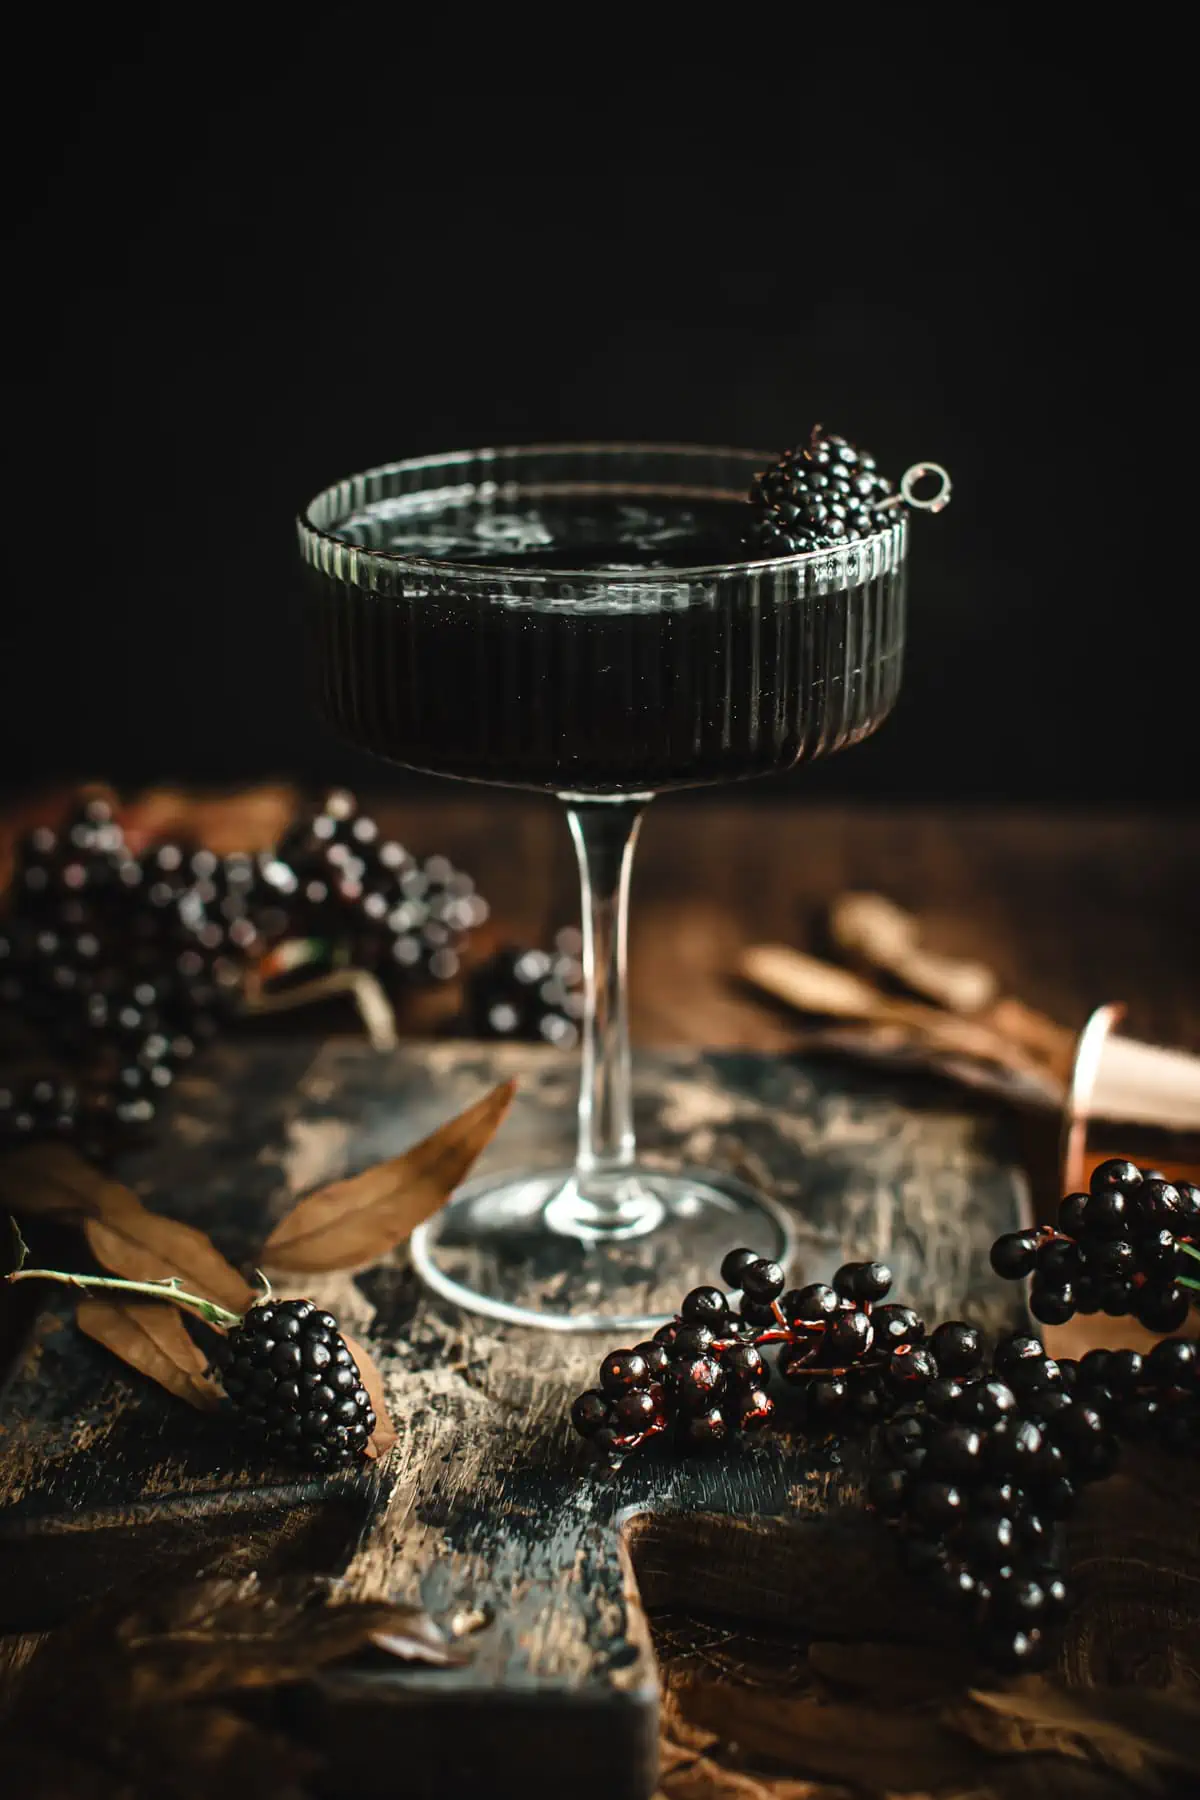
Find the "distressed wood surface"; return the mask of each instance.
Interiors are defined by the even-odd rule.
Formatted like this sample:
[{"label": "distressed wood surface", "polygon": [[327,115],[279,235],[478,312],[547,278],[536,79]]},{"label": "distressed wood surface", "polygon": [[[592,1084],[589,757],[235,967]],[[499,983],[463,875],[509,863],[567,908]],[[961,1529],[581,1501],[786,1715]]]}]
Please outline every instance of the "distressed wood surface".
[{"label": "distressed wood surface", "polygon": [[[70,1324],[67,1303],[50,1302],[6,1396],[0,1455],[0,1548],[12,1570],[0,1596],[0,1630],[34,1632],[149,1567],[167,1577],[253,1532],[269,1565],[344,1573],[354,1595],[420,1601],[448,1630],[470,1617],[472,1661],[465,1670],[327,1678],[321,1688],[332,1718],[384,1713],[404,1695],[403,1728],[413,1769],[445,1769],[447,1739],[474,1758],[481,1729],[515,1780],[531,1720],[544,1714],[593,1736],[596,1794],[648,1792],[656,1737],[656,1680],[646,1621],[634,1593],[629,1544],[662,1558],[650,1520],[723,1514],[732,1527],[711,1566],[715,1593],[749,1578],[759,1538],[782,1538],[791,1571],[783,1590],[817,1632],[878,1585],[898,1587],[887,1545],[857,1507],[856,1469],[784,1437],[702,1463],[651,1452],[602,1480],[566,1421],[570,1397],[591,1379],[606,1340],[563,1341],[459,1314],[419,1290],[401,1252],[364,1273],[303,1284],[369,1346],[380,1365],[401,1441],[383,1468],[362,1476],[306,1480],[250,1462],[216,1422],[124,1376]],[[638,1117],[647,1151],[753,1175],[789,1209],[800,1227],[796,1278],[825,1274],[855,1248],[891,1256],[901,1291],[932,1312],[962,1311],[993,1327],[1010,1315],[1013,1297],[987,1274],[986,1246],[1022,1212],[1023,1182],[994,1123],[930,1084],[889,1092],[867,1079],[752,1054],[682,1051],[638,1060]],[[571,1063],[551,1052],[460,1043],[412,1047],[383,1058],[357,1043],[226,1046],[202,1075],[180,1084],[173,1134],[124,1170],[151,1204],[203,1226],[244,1267],[295,1194],[391,1155],[511,1072],[521,1079],[518,1103],[481,1167],[555,1161],[570,1143]]]},{"label": "distressed wood surface", "polygon": [[[120,1373],[50,1305],[0,1402],[0,1669],[19,1670],[46,1640],[37,1634],[93,1596],[136,1576],[168,1582],[206,1566],[343,1572],[360,1595],[422,1600],[448,1626],[467,1629],[474,1661],[463,1671],[348,1669],[309,1690],[291,1725],[337,1753],[346,1793],[444,1794],[469,1781],[493,1793],[538,1793],[567,1770],[579,1795],[647,1795],[653,1782],[657,1674],[671,1685],[697,1642],[724,1644],[722,1679],[760,1681],[738,1631],[782,1636],[794,1664],[811,1641],[885,1639],[918,1653],[950,1630],[898,1573],[875,1527],[857,1510],[854,1462],[810,1457],[788,1434],[706,1465],[675,1466],[657,1452],[598,1482],[565,1424],[566,1401],[589,1376],[603,1344],[540,1338],[450,1313],[420,1294],[402,1258],[319,1291],[380,1361],[402,1432],[388,1465],[364,1478],[299,1480],[231,1453],[208,1420]],[[1023,1206],[1029,1175],[1042,1202],[1055,1188],[1053,1131],[1008,1138],[986,1111],[936,1087],[893,1088],[874,1076],[700,1050],[787,1052],[796,1024],[727,981],[739,946],[775,938],[822,952],[821,911],[839,887],[876,888],[920,912],[931,947],[989,960],[1020,996],[1074,1025],[1101,999],[1130,998],[1134,1030],[1200,1049],[1192,935],[1200,840],[1194,823],[682,803],[651,813],[634,888],[634,1026],[643,1042],[693,1046],[641,1067],[640,1125],[652,1143],[766,1178],[802,1217],[802,1260],[816,1274],[846,1251],[885,1250],[915,1303],[991,1319],[1012,1300],[982,1270],[985,1241]],[[505,1061],[466,1044],[411,1049],[382,1065],[354,1044],[315,1045],[299,1035],[228,1048],[183,1088],[170,1137],[128,1170],[153,1203],[212,1227],[223,1248],[246,1265],[288,1195],[395,1150],[472,1097]],[[1178,1470],[1147,1458],[1098,1492],[1077,1529],[1076,1578],[1084,1593],[1058,1672],[1072,1682],[1200,1683],[1200,1514],[1178,1494]],[[439,848],[473,871],[513,939],[536,942],[575,911],[569,849],[554,808],[489,798],[385,808],[387,826],[424,854]],[[555,1156],[569,1139],[566,1074],[535,1057],[523,1102],[488,1158],[496,1166]],[[706,1795],[700,1772],[667,1763],[664,1792]]]}]

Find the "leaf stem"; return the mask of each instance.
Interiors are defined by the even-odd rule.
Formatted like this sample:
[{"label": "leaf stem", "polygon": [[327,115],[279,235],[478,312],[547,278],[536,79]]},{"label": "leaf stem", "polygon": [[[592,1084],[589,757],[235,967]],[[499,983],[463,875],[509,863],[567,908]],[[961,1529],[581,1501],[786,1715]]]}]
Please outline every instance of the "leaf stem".
[{"label": "leaf stem", "polygon": [[211,1325],[226,1328],[236,1327],[242,1323],[243,1316],[231,1311],[204,1297],[188,1294],[182,1290],[179,1278],[172,1277],[160,1282],[140,1282],[112,1277],[90,1276],[45,1269],[22,1269],[7,1274],[6,1281],[13,1282],[30,1279],[45,1279],[90,1292],[116,1290],[144,1295],[166,1301],[194,1313]]}]

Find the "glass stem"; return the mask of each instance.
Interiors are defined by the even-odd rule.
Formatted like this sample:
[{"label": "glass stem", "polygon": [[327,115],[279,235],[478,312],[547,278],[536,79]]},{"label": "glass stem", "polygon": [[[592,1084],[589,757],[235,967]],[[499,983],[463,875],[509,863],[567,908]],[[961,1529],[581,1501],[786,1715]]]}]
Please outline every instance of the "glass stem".
[{"label": "glass stem", "polygon": [[635,1156],[627,1001],[626,958],[628,895],[634,851],[648,796],[616,802],[568,801],[568,818],[578,860],[582,893],[582,921],[585,1004],[578,1120],[577,1174],[585,1175],[629,1168]]}]

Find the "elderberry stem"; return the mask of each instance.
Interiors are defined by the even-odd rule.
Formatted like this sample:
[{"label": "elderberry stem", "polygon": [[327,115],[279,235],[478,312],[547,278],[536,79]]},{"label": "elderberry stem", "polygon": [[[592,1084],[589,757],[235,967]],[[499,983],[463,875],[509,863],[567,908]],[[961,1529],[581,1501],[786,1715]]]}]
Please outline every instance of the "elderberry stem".
[{"label": "elderberry stem", "polygon": [[90,1292],[97,1290],[118,1290],[166,1300],[183,1309],[191,1311],[211,1325],[227,1329],[241,1325],[243,1317],[203,1297],[185,1293],[181,1290],[179,1278],[172,1277],[160,1282],[138,1282],[112,1277],[96,1277],[43,1269],[19,1269],[8,1274],[5,1279],[10,1282],[32,1279],[45,1279]]}]

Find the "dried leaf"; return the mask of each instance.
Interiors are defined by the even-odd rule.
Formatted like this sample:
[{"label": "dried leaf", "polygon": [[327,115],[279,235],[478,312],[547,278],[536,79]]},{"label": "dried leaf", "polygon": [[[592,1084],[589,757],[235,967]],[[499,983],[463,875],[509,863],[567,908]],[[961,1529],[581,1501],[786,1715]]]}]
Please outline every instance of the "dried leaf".
[{"label": "dried leaf", "polygon": [[0,1157],[0,1203],[6,1209],[25,1217],[50,1216],[77,1220],[102,1217],[109,1206],[122,1206],[129,1191],[106,1176],[65,1144],[43,1143],[24,1147]]},{"label": "dried leaf", "polygon": [[510,1105],[516,1084],[508,1080],[400,1156],[377,1165],[352,1178],[335,1182],[305,1197],[276,1225],[262,1253],[268,1266],[293,1273],[321,1273],[365,1267],[387,1253],[444,1203],[497,1131]]},{"label": "dried leaf", "polygon": [[123,1651],[144,1664],[161,1700],[178,1700],[240,1689],[268,1687],[303,1680],[320,1668],[374,1645],[393,1655],[438,1666],[461,1666],[470,1660],[468,1652],[451,1642],[423,1609],[383,1602],[341,1600],[336,1583],[304,1580],[265,1584],[253,1575],[239,1579],[219,1579],[196,1584],[180,1596],[169,1596],[163,1608],[148,1608],[124,1621],[118,1635]]},{"label": "dried leaf", "polygon": [[177,1220],[147,1210],[131,1191],[112,1183],[106,1196],[103,1215],[89,1219],[84,1230],[96,1259],[115,1274],[131,1280],[159,1280],[178,1276],[186,1289],[240,1314],[253,1304],[257,1294],[247,1281],[230,1265],[204,1233]]},{"label": "dried leaf", "polygon": [[797,1773],[830,1777],[884,1792],[896,1791],[897,1776],[902,1774],[903,1791],[974,1783],[979,1773],[979,1750],[930,1715],[907,1712],[886,1712],[876,1707],[821,1703],[810,1698],[797,1699],[787,1693],[746,1688],[726,1683],[698,1682],[677,1691],[685,1716],[711,1727],[750,1758],[761,1756],[789,1765]]},{"label": "dried leaf", "polygon": [[341,1658],[372,1649],[375,1634],[393,1637],[402,1655],[438,1666],[468,1660],[419,1609],[345,1600],[338,1584],[311,1579],[261,1583],[253,1576],[178,1586],[162,1583],[161,1575],[146,1580],[133,1613],[121,1590],[54,1633],[33,1662],[4,1723],[4,1791],[51,1800],[207,1800],[215,1793],[252,1794],[283,1800],[331,1790],[320,1754],[282,1735],[265,1707],[242,1706],[242,1695],[303,1680]]},{"label": "dried leaf", "polygon": [[1041,1733],[1074,1740],[1074,1754],[1091,1754],[1134,1777],[1149,1763],[1176,1765],[1200,1776],[1200,1706],[1192,1697],[1135,1687],[1090,1687],[1065,1690],[1040,1680],[1009,1691],[971,1691],[971,1700],[1002,1719]]},{"label": "dried leaf", "polygon": [[376,1429],[371,1440],[370,1452],[376,1459],[385,1456],[398,1440],[398,1434],[389,1415],[381,1373],[368,1352],[357,1340],[343,1333],[343,1338],[354,1358],[377,1419]]},{"label": "dried leaf", "polygon": [[212,1411],[221,1403],[216,1384],[205,1374],[207,1358],[188,1333],[178,1309],[151,1301],[130,1303],[97,1296],[82,1300],[75,1315],[80,1329],[126,1363],[199,1410]]}]

